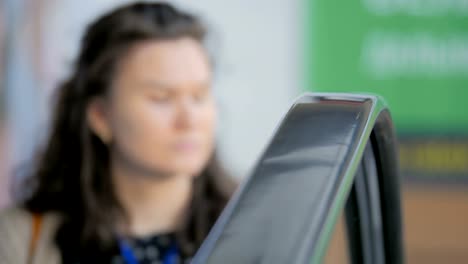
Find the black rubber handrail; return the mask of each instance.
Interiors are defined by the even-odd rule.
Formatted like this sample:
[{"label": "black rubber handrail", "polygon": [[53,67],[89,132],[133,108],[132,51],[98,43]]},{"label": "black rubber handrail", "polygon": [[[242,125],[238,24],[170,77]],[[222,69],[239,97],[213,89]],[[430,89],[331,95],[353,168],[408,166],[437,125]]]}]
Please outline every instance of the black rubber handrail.
[{"label": "black rubber handrail", "polygon": [[370,95],[314,93],[304,95],[297,99],[280,123],[273,136],[249,177],[245,180],[229,203],[191,263],[320,263],[327,248],[329,240],[339,214],[343,209],[368,142],[372,142],[377,170],[380,193],[380,205],[382,218],[385,262],[394,264],[403,263],[402,231],[399,186],[398,167],[395,148],[396,144],[393,127],[389,112],[385,104],[379,97]]}]

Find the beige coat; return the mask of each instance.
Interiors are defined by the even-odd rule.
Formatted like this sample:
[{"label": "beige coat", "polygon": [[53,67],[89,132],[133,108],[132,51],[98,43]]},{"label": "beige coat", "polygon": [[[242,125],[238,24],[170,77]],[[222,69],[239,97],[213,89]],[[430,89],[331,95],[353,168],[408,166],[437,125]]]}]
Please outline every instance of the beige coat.
[{"label": "beige coat", "polygon": [[41,226],[36,248],[32,258],[32,263],[27,263],[28,256],[32,231],[32,214],[25,210],[16,207],[14,208],[9,208],[0,212],[0,264],[61,264],[61,259],[60,252],[53,241],[56,230],[61,219],[57,215],[49,214],[44,215]]}]

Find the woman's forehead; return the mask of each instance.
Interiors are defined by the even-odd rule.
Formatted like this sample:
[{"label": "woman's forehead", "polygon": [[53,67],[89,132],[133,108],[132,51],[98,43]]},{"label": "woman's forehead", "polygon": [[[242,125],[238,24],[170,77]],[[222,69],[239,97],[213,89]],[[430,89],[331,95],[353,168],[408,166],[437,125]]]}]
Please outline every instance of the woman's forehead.
[{"label": "woman's forehead", "polygon": [[121,63],[120,68],[120,77],[132,79],[154,84],[158,83],[162,86],[171,86],[184,83],[207,83],[211,78],[211,70],[206,53],[201,44],[194,40],[189,38],[180,38],[180,39],[160,41],[148,41],[136,44]]}]

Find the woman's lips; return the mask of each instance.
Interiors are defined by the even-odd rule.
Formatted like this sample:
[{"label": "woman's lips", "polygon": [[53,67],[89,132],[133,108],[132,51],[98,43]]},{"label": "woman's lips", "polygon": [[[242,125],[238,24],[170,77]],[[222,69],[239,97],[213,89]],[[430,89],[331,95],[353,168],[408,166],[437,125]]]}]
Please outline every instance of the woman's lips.
[{"label": "woman's lips", "polygon": [[195,152],[199,149],[199,145],[197,142],[193,141],[181,141],[183,142],[178,142],[174,144],[174,149],[178,152],[187,153],[191,153]]}]

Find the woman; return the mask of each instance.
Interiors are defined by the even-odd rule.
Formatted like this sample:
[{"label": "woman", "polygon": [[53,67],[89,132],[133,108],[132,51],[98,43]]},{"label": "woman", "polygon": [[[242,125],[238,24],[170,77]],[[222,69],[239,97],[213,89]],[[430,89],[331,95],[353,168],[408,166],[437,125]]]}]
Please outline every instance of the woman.
[{"label": "woman", "polygon": [[212,70],[203,42],[206,30],[197,18],[163,3],[137,3],[114,10],[90,25],[84,37],[73,75],[58,89],[57,104],[50,137],[33,173],[22,189],[33,190],[23,194],[20,206],[4,211],[0,217],[0,259],[5,263],[182,263],[195,253],[225,204],[233,188],[224,176],[215,158],[214,149],[216,110],[210,85]]}]

